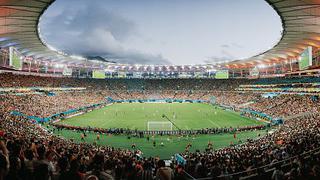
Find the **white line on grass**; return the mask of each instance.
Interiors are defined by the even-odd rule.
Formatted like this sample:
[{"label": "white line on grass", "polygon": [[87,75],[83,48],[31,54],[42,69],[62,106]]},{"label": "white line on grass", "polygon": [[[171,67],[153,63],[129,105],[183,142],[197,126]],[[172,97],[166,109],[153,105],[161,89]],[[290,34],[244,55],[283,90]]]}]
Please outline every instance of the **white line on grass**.
[{"label": "white line on grass", "polygon": [[209,120],[212,124],[219,128],[221,127],[221,126],[215,123],[211,120]]}]

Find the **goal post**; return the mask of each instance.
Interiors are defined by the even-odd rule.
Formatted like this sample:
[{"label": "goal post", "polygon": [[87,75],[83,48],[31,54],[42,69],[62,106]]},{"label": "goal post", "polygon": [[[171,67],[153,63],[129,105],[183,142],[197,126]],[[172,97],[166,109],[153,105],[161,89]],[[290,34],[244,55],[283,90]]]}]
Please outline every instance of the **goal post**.
[{"label": "goal post", "polygon": [[167,121],[148,121],[147,124],[147,130],[150,131],[172,131],[173,129],[173,124],[171,122]]}]

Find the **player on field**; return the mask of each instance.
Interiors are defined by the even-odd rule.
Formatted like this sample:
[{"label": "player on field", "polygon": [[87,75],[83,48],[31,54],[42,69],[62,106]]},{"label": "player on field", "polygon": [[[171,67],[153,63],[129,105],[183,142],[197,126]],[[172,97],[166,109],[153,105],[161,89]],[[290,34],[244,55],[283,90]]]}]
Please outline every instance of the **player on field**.
[{"label": "player on field", "polygon": [[160,146],[162,146],[163,148],[164,144],[163,141],[162,143],[161,141]]},{"label": "player on field", "polygon": [[213,144],[209,139],[207,146],[208,149],[211,150],[213,149]]},{"label": "player on field", "polygon": [[85,136],[84,133],[81,133],[81,141],[85,141],[85,138],[84,140]]}]

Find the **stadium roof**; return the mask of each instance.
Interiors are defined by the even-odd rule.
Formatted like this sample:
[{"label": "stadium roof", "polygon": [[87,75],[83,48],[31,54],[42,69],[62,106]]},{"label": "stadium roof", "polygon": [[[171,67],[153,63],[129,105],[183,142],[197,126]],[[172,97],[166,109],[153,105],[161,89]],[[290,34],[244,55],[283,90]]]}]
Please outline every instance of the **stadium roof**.
[{"label": "stadium roof", "polygon": [[[269,50],[253,57],[240,60],[234,60],[224,64],[226,67],[233,68],[251,67],[260,64],[269,64],[280,63],[292,58],[296,58],[307,46],[320,47],[320,0],[266,0],[275,10],[279,15],[282,21],[283,28],[282,37],[280,41],[275,46]],[[39,35],[38,25],[40,18],[43,13],[55,0],[0,0],[0,47],[16,46],[21,53],[26,56],[30,56],[43,61],[61,63],[71,65],[83,65],[90,62],[83,59],[66,55],[51,48],[42,41]],[[115,65],[104,63],[104,65],[113,66],[119,66],[119,64]],[[90,64],[99,64],[91,61]]]},{"label": "stadium roof", "polygon": [[230,66],[228,67],[243,67],[254,66],[258,64],[269,64],[280,63],[289,59],[294,59],[308,46],[319,48],[320,46],[320,0],[266,0],[275,10],[279,15],[281,19],[283,28],[282,37],[281,39],[274,47],[267,51],[253,57],[246,59],[235,61],[228,63]]}]

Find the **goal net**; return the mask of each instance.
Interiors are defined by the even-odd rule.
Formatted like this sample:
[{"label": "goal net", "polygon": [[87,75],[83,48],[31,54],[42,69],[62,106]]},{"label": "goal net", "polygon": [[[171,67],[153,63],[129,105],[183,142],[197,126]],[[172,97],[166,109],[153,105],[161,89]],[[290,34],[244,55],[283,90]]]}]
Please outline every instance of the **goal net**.
[{"label": "goal net", "polygon": [[147,130],[150,131],[171,131],[173,130],[173,126],[171,122],[165,121],[148,121],[147,126]]}]

